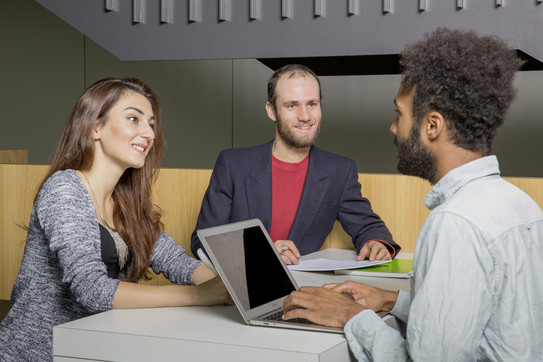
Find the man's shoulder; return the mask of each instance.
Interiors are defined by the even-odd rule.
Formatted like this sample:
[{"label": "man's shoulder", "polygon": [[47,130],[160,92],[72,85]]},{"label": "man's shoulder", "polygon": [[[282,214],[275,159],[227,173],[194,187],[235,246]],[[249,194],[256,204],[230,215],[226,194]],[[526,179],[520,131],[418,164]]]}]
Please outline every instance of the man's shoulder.
[{"label": "man's shoulder", "polygon": [[521,224],[539,220],[543,220],[543,213],[537,203],[523,191],[500,177],[496,176],[472,181],[460,189],[449,200],[432,211],[432,214],[446,213],[448,217],[455,215],[467,221],[478,228],[493,235],[502,233]]},{"label": "man's shoulder", "polygon": [[494,175],[473,180],[467,183],[454,192],[453,196],[445,203],[444,207],[449,209],[470,211],[474,208],[479,209],[479,208],[489,210],[496,209],[500,210],[505,209],[509,209],[513,206],[529,203],[535,203],[524,191],[504,179],[500,176]]},{"label": "man's shoulder", "polygon": [[347,166],[350,167],[355,164],[355,161],[345,156],[334,153],[320,148],[315,146],[313,146],[311,150],[310,157],[312,157],[320,162],[325,164],[338,166],[343,167]]},{"label": "man's shoulder", "polygon": [[238,173],[244,170],[252,170],[255,164],[262,165],[267,162],[267,158],[271,163],[271,143],[247,147],[226,149],[222,150],[219,155],[214,168],[227,167],[234,167]]},{"label": "man's shoulder", "polygon": [[253,155],[262,153],[267,151],[271,146],[270,144],[271,140],[270,142],[262,144],[251,146],[226,149],[225,149],[220,152],[226,154],[229,156],[236,156],[238,157],[248,155]]}]

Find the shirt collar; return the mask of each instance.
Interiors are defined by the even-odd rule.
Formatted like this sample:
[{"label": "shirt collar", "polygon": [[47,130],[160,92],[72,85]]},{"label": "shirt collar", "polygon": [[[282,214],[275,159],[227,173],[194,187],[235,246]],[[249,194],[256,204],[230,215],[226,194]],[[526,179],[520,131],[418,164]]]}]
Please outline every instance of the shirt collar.
[{"label": "shirt collar", "polygon": [[450,198],[462,187],[468,183],[476,179],[492,175],[500,175],[499,165],[496,156],[493,155],[480,158],[465,164],[450,171],[443,177],[434,186],[426,196],[424,200],[424,204],[428,209],[432,210],[446,201]]}]

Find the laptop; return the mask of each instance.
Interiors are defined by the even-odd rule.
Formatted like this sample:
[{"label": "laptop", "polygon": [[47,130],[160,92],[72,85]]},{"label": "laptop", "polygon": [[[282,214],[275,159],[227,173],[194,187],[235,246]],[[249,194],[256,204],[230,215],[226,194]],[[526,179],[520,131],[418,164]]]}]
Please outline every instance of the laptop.
[{"label": "laptop", "polygon": [[286,321],[281,319],[283,312],[282,308],[284,299],[293,291],[298,289],[296,282],[289,270],[286,266],[259,218],[239,222],[198,230],[197,234],[216,269],[246,323],[253,325],[300,329],[325,332],[343,333],[343,328],[329,327],[315,324],[303,319]]}]

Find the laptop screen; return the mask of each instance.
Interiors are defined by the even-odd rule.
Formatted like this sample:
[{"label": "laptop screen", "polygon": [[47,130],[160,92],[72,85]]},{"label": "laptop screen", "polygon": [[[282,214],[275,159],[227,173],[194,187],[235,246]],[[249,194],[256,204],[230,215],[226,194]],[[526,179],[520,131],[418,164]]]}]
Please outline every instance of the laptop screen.
[{"label": "laptop screen", "polygon": [[264,232],[260,226],[248,226],[240,229],[209,234],[204,236],[207,243],[207,251],[214,256],[216,265],[221,269],[237,298],[245,310],[253,309],[287,295],[296,289],[285,269]]}]

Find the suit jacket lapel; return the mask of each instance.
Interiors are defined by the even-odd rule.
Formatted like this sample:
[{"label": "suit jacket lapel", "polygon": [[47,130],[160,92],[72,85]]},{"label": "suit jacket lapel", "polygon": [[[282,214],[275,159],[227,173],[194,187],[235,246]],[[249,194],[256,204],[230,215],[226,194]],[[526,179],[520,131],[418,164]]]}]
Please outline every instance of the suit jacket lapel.
[{"label": "suit jacket lapel", "polygon": [[263,150],[255,160],[255,165],[251,172],[245,179],[246,195],[248,204],[249,214],[251,218],[259,218],[269,232],[271,225],[272,185],[271,172],[271,156],[273,140],[263,146]]},{"label": "suit jacket lapel", "polygon": [[330,184],[330,181],[325,173],[321,171],[319,154],[317,149],[313,146],[310,152],[310,157],[309,166],[303,191],[298,210],[289,235],[289,240],[301,240],[313,221],[320,208],[327,190]]}]

